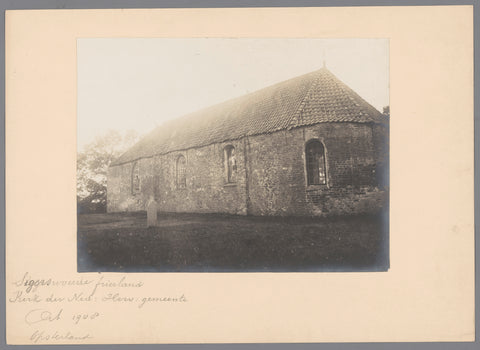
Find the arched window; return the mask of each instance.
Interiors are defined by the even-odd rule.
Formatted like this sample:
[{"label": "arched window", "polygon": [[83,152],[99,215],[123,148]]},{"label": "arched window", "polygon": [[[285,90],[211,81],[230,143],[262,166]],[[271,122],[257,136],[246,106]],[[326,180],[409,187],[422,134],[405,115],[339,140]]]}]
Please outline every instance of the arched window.
[{"label": "arched window", "polygon": [[134,195],[140,192],[140,171],[138,162],[134,162],[136,163],[133,163],[131,177],[131,184],[132,194]]},{"label": "arched window", "polygon": [[320,141],[316,140],[312,140],[306,143],[306,159],[307,181],[308,185],[319,185],[326,184],[326,177],[325,154],[325,150],[323,145]]},{"label": "arched window", "polygon": [[180,155],[177,159],[176,164],[176,182],[177,188],[185,188],[186,186],[186,161],[184,156]]},{"label": "arched window", "polygon": [[224,148],[225,169],[226,179],[227,184],[228,183],[234,183],[236,179],[237,165],[236,161],[235,148],[231,145],[229,145]]}]

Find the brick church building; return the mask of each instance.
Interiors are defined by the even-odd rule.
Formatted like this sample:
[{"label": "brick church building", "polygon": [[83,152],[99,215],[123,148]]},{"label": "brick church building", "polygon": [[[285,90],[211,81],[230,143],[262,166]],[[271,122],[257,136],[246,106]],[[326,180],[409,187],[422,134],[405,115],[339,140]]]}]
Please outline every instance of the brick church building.
[{"label": "brick church building", "polygon": [[107,211],[112,212],[145,210],[148,202],[155,198],[159,212],[222,213],[248,215],[337,215],[375,212],[388,203],[388,119],[337,78],[325,67],[318,70],[207,108],[167,122],[150,133],[112,163],[108,171],[107,194]]}]

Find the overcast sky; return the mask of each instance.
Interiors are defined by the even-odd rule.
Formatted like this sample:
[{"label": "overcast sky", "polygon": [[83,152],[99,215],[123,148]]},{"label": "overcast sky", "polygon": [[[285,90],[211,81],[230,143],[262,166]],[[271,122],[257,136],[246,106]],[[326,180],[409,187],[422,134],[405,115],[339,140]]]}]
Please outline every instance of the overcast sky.
[{"label": "overcast sky", "polygon": [[110,129],[122,131],[134,129],[143,134],[165,121],[228,99],[246,94],[281,81],[322,68],[324,59],[329,70],[380,111],[389,104],[389,51],[388,39],[187,39],[135,39],[119,38],[95,39],[77,39],[78,81],[78,143],[79,149]]}]

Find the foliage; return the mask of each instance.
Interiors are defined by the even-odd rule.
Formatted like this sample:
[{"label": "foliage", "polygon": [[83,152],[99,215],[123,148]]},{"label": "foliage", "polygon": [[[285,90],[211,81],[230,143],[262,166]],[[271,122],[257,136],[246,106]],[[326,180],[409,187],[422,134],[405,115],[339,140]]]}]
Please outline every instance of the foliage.
[{"label": "foliage", "polygon": [[137,132],[132,130],[128,131],[123,134],[115,130],[110,130],[105,135],[98,137],[91,143],[85,146],[83,150],[77,154],[77,210],[83,213],[106,212],[107,188],[107,173],[110,163],[138,140],[139,136]]}]

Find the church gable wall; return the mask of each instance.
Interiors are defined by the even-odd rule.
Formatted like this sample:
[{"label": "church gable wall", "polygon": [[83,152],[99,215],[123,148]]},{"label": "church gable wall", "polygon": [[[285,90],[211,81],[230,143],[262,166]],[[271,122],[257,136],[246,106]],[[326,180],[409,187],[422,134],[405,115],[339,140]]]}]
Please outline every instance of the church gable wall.
[{"label": "church gable wall", "polygon": [[[372,130],[370,124],[325,123],[307,127],[283,131],[267,135],[248,137],[248,161],[249,213],[255,215],[316,215],[353,214],[373,211],[386,202],[385,193],[377,191],[375,169],[376,163],[373,145]],[[319,140],[325,148],[326,184],[316,185],[307,185],[305,150],[306,142],[313,139]]]}]

